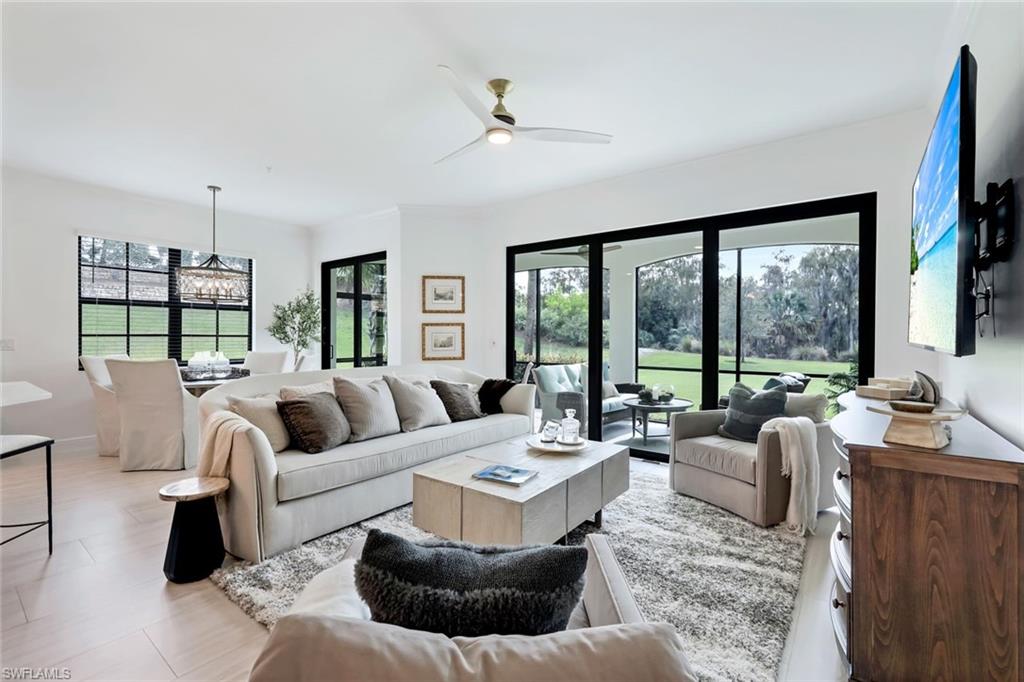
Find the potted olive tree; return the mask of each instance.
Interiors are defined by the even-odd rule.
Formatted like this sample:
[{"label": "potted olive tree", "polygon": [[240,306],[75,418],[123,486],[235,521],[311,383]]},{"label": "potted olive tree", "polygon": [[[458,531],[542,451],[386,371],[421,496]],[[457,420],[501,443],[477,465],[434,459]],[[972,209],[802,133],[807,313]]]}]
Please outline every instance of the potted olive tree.
[{"label": "potted olive tree", "polygon": [[283,344],[291,347],[294,353],[294,369],[297,370],[301,361],[302,354],[312,343],[320,341],[321,308],[316,293],[309,288],[284,304],[274,304],[273,309],[272,320],[267,330],[273,338]]}]

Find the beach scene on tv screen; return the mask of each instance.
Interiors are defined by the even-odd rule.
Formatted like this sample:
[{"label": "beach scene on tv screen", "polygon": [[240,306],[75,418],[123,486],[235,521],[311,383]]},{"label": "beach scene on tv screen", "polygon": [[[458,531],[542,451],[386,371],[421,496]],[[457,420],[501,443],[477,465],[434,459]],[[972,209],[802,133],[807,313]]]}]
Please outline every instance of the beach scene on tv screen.
[{"label": "beach scene on tv screen", "polygon": [[910,283],[909,342],[951,352],[956,349],[957,255],[960,118],[960,65],[959,60],[946,91],[914,185],[910,265]]}]

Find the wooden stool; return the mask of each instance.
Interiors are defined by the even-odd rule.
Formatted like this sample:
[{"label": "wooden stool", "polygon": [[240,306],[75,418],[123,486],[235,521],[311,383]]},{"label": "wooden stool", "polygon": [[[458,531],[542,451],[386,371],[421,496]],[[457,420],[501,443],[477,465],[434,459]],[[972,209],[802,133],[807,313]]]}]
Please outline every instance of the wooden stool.
[{"label": "wooden stool", "polygon": [[229,479],[218,477],[194,477],[166,485],[159,490],[161,500],[176,502],[164,564],[164,573],[168,580],[177,583],[193,582],[207,577],[222,564],[225,553],[215,498],[229,488]]}]

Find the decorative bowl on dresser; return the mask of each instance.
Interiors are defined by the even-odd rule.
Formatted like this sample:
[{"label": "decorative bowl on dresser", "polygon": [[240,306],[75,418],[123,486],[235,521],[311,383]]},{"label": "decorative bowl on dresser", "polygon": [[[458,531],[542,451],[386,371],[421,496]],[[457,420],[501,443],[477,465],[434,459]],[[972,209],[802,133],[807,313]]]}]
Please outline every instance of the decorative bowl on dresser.
[{"label": "decorative bowl on dresser", "polygon": [[833,481],[841,521],[829,547],[835,579],[831,605],[836,642],[849,664],[853,680],[1024,680],[1024,630],[1020,623],[1024,602],[1024,452],[969,415],[953,423],[951,443],[937,451],[883,442],[889,418],[865,409],[874,402],[849,393],[839,399],[844,411],[831,420],[840,463]]}]

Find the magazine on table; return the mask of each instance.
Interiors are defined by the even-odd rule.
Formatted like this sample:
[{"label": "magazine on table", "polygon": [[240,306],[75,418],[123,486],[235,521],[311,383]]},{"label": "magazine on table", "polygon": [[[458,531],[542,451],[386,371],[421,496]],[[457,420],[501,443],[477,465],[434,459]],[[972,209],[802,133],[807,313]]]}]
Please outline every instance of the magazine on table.
[{"label": "magazine on table", "polygon": [[494,465],[486,468],[473,474],[474,478],[493,481],[516,486],[520,486],[531,479],[539,473],[535,470],[526,469],[505,465]]}]

